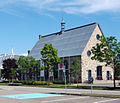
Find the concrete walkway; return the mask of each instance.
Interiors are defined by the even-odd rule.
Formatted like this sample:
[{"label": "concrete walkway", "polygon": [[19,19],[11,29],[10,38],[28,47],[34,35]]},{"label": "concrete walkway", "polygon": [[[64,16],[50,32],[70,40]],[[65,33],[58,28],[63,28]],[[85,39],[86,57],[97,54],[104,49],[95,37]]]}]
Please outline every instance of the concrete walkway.
[{"label": "concrete walkway", "polygon": [[[92,84],[94,86],[98,86],[109,87],[113,87],[113,81],[111,82],[105,81],[107,82],[97,82]],[[81,86],[91,86],[91,84],[86,83],[79,83],[78,85]],[[116,86],[119,87],[120,87],[119,82],[120,84],[120,80],[118,81],[116,81]],[[78,84],[73,84],[71,85],[78,86],[76,85]]]}]

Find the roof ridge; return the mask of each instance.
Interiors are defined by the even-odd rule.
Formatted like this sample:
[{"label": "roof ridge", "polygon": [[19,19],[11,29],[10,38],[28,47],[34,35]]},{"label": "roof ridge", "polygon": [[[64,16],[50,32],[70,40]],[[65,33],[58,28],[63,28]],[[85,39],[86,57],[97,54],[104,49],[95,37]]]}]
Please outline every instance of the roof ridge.
[{"label": "roof ridge", "polygon": [[[65,32],[76,29],[81,28],[95,24],[99,24],[100,23],[94,22],[92,23],[81,26],[69,29],[65,30],[64,32]],[[53,33],[46,35],[42,36],[42,39],[44,37],[48,37],[48,36],[60,34],[62,32],[55,32],[57,33]]]},{"label": "roof ridge", "polygon": [[81,26],[77,27],[66,30],[64,31],[68,31],[76,29],[81,28],[88,26],[95,24],[99,24],[96,22],[88,24]]}]

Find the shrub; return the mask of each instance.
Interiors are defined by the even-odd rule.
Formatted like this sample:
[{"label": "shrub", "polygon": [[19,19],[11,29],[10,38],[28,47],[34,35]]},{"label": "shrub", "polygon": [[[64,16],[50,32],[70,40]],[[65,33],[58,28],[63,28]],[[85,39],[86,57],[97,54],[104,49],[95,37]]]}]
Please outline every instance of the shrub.
[{"label": "shrub", "polygon": [[45,81],[34,81],[34,85],[47,85],[47,82]]},{"label": "shrub", "polygon": [[13,80],[13,83],[23,83],[25,81],[21,80]]},{"label": "shrub", "polygon": [[14,80],[13,83],[20,83],[28,85],[53,85],[53,82],[43,81],[31,81],[19,80]]},{"label": "shrub", "polygon": [[34,81],[24,81],[23,84],[32,85],[34,84]]},{"label": "shrub", "polygon": [[[65,84],[65,81],[53,81],[54,84]],[[67,82],[68,84],[68,81]]]},{"label": "shrub", "polygon": [[44,81],[20,81],[16,80],[12,82],[16,83],[20,83],[28,85],[49,85],[47,84],[51,85],[54,84],[52,82]]},{"label": "shrub", "polygon": [[9,83],[8,86],[21,86],[23,84],[21,83]]}]

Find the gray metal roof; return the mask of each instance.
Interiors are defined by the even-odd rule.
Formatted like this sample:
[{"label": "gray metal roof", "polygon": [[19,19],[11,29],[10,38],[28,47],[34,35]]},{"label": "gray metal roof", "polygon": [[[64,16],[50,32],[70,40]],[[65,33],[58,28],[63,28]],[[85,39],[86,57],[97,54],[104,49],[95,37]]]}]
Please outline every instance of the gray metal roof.
[{"label": "gray metal roof", "polygon": [[71,29],[67,30],[61,34],[61,32],[59,32],[51,34],[44,36],[38,40],[38,41],[32,49],[29,55],[27,56],[32,56],[37,60],[38,60],[42,57],[40,53],[40,52],[44,46],[45,43],[53,44],[53,47],[58,50],[58,55],[59,57],[63,57],[72,56],[81,55],[85,47],[96,26],[97,25],[98,25],[97,23],[94,23],[86,25]]}]

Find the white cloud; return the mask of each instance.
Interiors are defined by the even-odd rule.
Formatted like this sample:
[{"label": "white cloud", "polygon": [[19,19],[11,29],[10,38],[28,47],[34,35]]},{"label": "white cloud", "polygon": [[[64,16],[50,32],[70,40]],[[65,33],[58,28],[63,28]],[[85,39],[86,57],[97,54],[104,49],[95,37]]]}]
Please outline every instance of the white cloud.
[{"label": "white cloud", "polygon": [[88,14],[100,12],[119,12],[120,6],[120,0],[0,0],[0,12],[1,10],[4,11],[9,11],[10,8],[15,9],[15,7],[18,7],[29,8],[38,12],[55,11],[53,12],[59,11],[71,14],[79,14],[81,13]]}]

